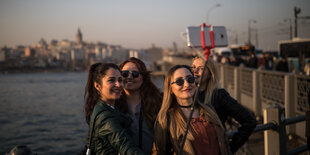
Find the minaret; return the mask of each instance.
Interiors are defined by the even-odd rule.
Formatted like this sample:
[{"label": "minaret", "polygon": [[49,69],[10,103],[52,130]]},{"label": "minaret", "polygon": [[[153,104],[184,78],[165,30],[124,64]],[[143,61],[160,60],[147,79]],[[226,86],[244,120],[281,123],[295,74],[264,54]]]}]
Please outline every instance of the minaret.
[{"label": "minaret", "polygon": [[82,39],[82,34],[80,30],[80,28],[78,28],[78,30],[76,34],[76,43],[78,44],[82,44],[83,38]]}]

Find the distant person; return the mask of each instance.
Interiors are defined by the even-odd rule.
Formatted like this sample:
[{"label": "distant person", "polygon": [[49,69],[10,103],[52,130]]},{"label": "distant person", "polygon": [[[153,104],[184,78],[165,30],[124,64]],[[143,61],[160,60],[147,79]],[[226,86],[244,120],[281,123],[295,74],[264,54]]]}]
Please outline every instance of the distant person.
[{"label": "distant person", "polygon": [[248,65],[247,57],[243,55],[242,54],[240,61],[240,65],[245,67],[249,66]]},{"label": "distant person", "polygon": [[265,57],[265,69],[268,70],[272,70],[273,68],[273,59],[271,55],[269,54],[268,53]]},{"label": "distant person", "polygon": [[258,60],[254,53],[251,53],[250,58],[248,62],[248,67],[251,68],[257,68],[258,64]]},{"label": "distant person", "polygon": [[25,145],[17,145],[19,146],[15,146],[10,152],[9,155],[33,155],[33,154],[30,148],[29,148]]},{"label": "distant person", "polygon": [[222,60],[221,58],[221,63],[224,64],[229,64],[230,62],[230,61],[228,57],[223,55]]},{"label": "distant person", "polygon": [[276,70],[279,71],[285,72],[289,72],[289,69],[287,60],[284,56],[279,62],[277,65]]},{"label": "distant person", "polygon": [[131,131],[133,132],[134,142],[142,149],[145,154],[151,154],[153,144],[154,136],[154,123],[161,106],[162,98],[160,90],[152,81],[150,72],[147,69],[143,61],[142,60],[132,57],[120,63],[120,67],[124,85],[118,106],[121,112],[122,112],[131,118],[134,121],[131,125]]},{"label": "distant person", "polygon": [[239,60],[236,60],[238,59],[234,56],[233,56],[230,62],[231,65],[235,66],[239,66],[240,64]]},{"label": "distant person", "polygon": [[293,72],[295,68],[293,60],[290,60],[288,65],[289,69],[289,72]]},{"label": "distant person", "polygon": [[273,56],[273,70],[276,70],[276,68],[278,64],[278,58],[275,56]]},{"label": "distant person", "polygon": [[309,76],[310,74],[310,60],[308,60],[306,66],[305,64],[304,70],[305,74]]},{"label": "distant person", "polygon": [[[247,141],[252,132],[256,126],[256,121],[253,115],[244,107],[240,104],[233,98],[230,95],[225,89],[221,88],[220,89],[218,70],[213,61],[209,60],[206,67],[205,73],[203,77],[199,91],[199,101],[205,105],[212,103],[211,104],[214,109],[219,117],[224,127],[226,122],[228,122],[228,117],[235,119],[241,126],[238,128],[238,132],[235,134],[230,142],[230,148],[233,154]],[[197,57],[193,59],[192,66],[192,70],[194,74],[196,84],[198,83],[201,76],[202,76],[203,68],[205,61],[203,58]]]},{"label": "distant person", "polygon": [[130,131],[131,119],[127,117],[123,114],[115,107],[115,103],[120,97],[123,85],[121,73],[119,68],[117,65],[110,63],[96,63],[91,66],[89,71],[88,78],[85,90],[85,95],[86,101],[84,106],[85,112],[86,121],[89,126],[89,132],[87,140],[87,145],[92,152],[91,154],[136,154],[143,154],[142,150],[139,149],[135,144],[131,135],[132,135]]},{"label": "distant person", "polygon": [[258,60],[258,68],[263,68],[264,70],[265,66],[265,62],[266,64],[265,60],[265,56],[262,54],[261,54]]}]

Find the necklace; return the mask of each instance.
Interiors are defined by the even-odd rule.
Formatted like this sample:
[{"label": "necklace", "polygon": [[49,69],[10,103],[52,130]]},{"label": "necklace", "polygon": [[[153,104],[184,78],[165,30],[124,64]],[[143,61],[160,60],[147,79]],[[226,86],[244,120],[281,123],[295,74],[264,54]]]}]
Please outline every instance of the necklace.
[{"label": "necklace", "polygon": [[193,104],[188,105],[184,106],[185,105],[176,104],[181,108],[191,108]]}]

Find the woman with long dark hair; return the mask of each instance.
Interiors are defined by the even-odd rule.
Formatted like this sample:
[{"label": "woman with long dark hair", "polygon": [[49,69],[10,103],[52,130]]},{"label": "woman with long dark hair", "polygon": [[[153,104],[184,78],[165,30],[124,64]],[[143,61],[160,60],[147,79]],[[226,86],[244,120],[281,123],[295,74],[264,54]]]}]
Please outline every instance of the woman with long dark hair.
[{"label": "woman with long dark hair", "polygon": [[154,133],[153,127],[162,101],[160,91],[151,80],[151,76],[144,63],[139,59],[132,57],[122,62],[120,65],[121,72],[124,80],[123,81],[124,87],[120,98],[119,107],[121,111],[132,118],[133,122],[131,126],[131,130],[134,134],[134,140],[137,145],[142,149],[145,154],[150,154],[152,150],[152,146]]},{"label": "woman with long dark hair", "polygon": [[86,121],[89,126],[88,142],[87,145],[93,153],[98,154],[143,154],[141,150],[135,145],[130,134],[129,128],[131,124],[131,120],[120,112],[115,106],[116,100],[119,99],[122,89],[123,84],[121,75],[120,70],[117,65],[110,63],[97,63],[92,65],[89,71],[88,78],[85,90],[85,113]]},{"label": "woman with long dark hair", "polygon": [[[176,65],[169,70],[165,78],[164,95],[162,104],[155,127],[154,151],[153,154],[180,154],[180,147],[184,137],[187,126],[187,122],[190,118],[191,108],[194,103],[193,98],[196,90],[195,79],[190,67],[185,65]],[[212,104],[202,104],[199,102],[195,104],[192,117],[190,121],[190,125],[182,153],[192,155],[194,154],[199,155],[210,154],[219,155],[217,154],[225,155],[232,154],[230,151],[227,136],[226,138],[225,130],[218,116],[211,105]]]}]

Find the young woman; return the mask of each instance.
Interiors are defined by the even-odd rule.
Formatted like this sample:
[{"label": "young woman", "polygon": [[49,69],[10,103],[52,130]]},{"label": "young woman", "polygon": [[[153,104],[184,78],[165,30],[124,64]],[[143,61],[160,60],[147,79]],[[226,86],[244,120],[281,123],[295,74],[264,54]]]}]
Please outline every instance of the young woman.
[{"label": "young woman", "polygon": [[117,65],[109,63],[96,63],[91,66],[88,77],[85,93],[86,102],[84,107],[85,107],[86,120],[89,126],[88,144],[87,145],[93,153],[98,154],[143,154],[141,150],[135,145],[130,135],[130,130],[129,130],[131,123],[130,118],[125,117],[119,110],[115,108],[115,100],[119,99],[122,89],[123,84],[121,75],[120,70]]},{"label": "young woman", "polygon": [[[212,60],[208,60],[206,68],[205,73],[202,80],[199,92],[199,101],[204,104],[211,103],[219,117],[224,127],[227,120],[228,116],[234,119],[242,126],[238,128],[238,133],[235,134],[230,142],[230,148],[233,154],[247,141],[247,140],[256,126],[256,121],[251,113],[234,99],[233,99],[225,89],[220,89],[219,78],[217,71],[218,70]],[[202,74],[202,73],[205,62],[203,58],[197,57],[193,59],[192,66],[192,70],[194,74],[197,84]]]},{"label": "young woman", "polygon": [[[179,149],[183,139],[190,113],[193,102],[193,97],[196,90],[195,79],[189,66],[183,65],[177,65],[170,69],[167,74],[165,80],[164,95],[161,109],[158,115],[158,121],[155,126],[154,154],[180,154],[180,149]],[[219,154],[224,155],[231,154],[223,125],[210,104],[203,105],[198,102],[194,108],[193,116],[190,122],[190,127],[188,132],[183,150],[183,154],[199,155],[212,154]]]},{"label": "young woman", "polygon": [[131,117],[133,121],[131,126],[131,130],[134,134],[134,140],[137,145],[142,149],[145,154],[151,154],[153,141],[154,137],[154,132],[153,128],[162,100],[161,96],[160,91],[151,80],[151,76],[149,71],[147,71],[145,64],[139,59],[132,57],[127,60],[123,61],[120,65],[121,72],[124,80],[123,79],[124,88],[121,95],[119,107],[122,112]]}]

